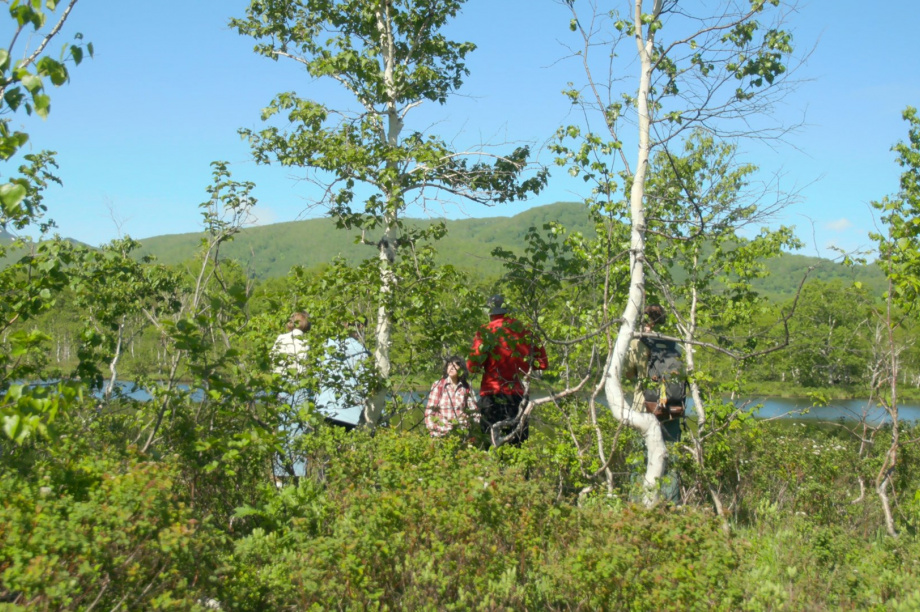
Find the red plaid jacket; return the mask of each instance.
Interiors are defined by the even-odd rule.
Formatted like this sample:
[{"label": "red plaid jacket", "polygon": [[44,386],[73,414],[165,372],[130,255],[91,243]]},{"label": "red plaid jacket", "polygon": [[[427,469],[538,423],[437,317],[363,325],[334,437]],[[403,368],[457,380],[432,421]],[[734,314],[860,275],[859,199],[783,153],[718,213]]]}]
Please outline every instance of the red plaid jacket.
[{"label": "red plaid jacket", "polygon": [[464,428],[469,427],[470,421],[479,422],[479,412],[469,385],[464,383],[453,384],[447,376],[432,385],[425,411],[425,424],[431,435],[435,437],[444,436],[457,426]]}]

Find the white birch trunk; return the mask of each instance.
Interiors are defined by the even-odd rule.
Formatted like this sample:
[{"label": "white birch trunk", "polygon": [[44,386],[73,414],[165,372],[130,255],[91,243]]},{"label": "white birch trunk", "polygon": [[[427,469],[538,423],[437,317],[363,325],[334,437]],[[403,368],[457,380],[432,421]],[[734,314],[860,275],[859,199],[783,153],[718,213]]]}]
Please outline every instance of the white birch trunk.
[{"label": "white birch trunk", "polygon": [[[605,394],[613,416],[642,433],[646,443],[648,460],[644,480],[646,505],[652,505],[657,497],[657,484],[662,475],[667,454],[660,426],[656,417],[650,413],[633,411],[627,405],[621,382],[627,352],[632,335],[640,320],[644,300],[645,286],[644,263],[646,227],[644,201],[644,189],[650,154],[650,118],[648,101],[652,69],[650,53],[653,46],[653,38],[643,39],[642,0],[635,0],[634,13],[637,49],[641,65],[641,71],[637,101],[639,136],[638,154],[630,195],[630,288],[622,322],[614,344],[604,385]],[[655,11],[660,11],[660,2],[655,1]]]},{"label": "white birch trunk", "polygon": [[[376,344],[374,352],[374,363],[381,380],[387,380],[390,374],[391,365],[390,356],[391,332],[391,316],[389,304],[390,296],[396,285],[396,279],[392,269],[394,254],[391,240],[395,240],[394,231],[395,217],[392,222],[388,213],[385,234],[378,247],[378,263],[381,283],[375,333]],[[359,420],[362,425],[371,426],[376,425],[382,414],[386,399],[386,394],[384,390],[378,390],[365,401],[365,408]]]},{"label": "white birch trunk", "polygon": [[122,320],[119,324],[118,328],[116,345],[113,357],[109,365],[110,374],[110,378],[104,391],[104,398],[107,403],[109,401],[117,380],[117,366],[121,356],[125,322],[125,317],[122,317]]},{"label": "white birch trunk", "polygon": [[[728,528],[727,519],[724,514],[724,505],[718,490],[706,476],[704,451],[701,439],[707,429],[707,416],[699,386],[696,381],[691,379],[689,386],[694,405],[694,409],[697,416],[697,434],[692,436],[694,447],[694,455],[704,479],[705,485],[712,501],[717,515],[722,521],[724,530]],[[687,323],[687,328],[684,332],[685,365],[687,374],[692,374],[695,370],[695,346],[691,343],[694,339],[697,326],[698,293],[695,287],[691,293],[691,300],[689,317]],[[694,267],[698,266],[698,255],[694,254]]]},{"label": "white birch trunk", "polygon": [[[382,380],[388,380],[391,369],[390,351],[391,339],[391,326],[390,297],[396,286],[396,278],[392,268],[395,260],[396,226],[396,216],[401,207],[401,193],[386,193],[388,211],[385,212],[384,233],[378,245],[378,268],[381,282],[375,334],[376,345],[374,352],[374,360],[377,371]],[[394,146],[398,144],[403,124],[396,105],[398,95],[394,76],[396,53],[392,31],[392,24],[388,3],[381,3],[377,10],[377,26],[381,36],[384,79],[388,99],[386,115],[387,123],[385,137],[388,145]],[[365,409],[359,421],[364,425],[374,426],[379,420],[385,404],[385,393],[379,391],[365,401]]]},{"label": "white birch trunk", "polygon": [[893,285],[889,277],[886,319],[889,366],[890,400],[887,410],[892,422],[892,434],[891,443],[878,474],[876,481],[876,490],[883,508],[886,530],[891,537],[898,537],[891,507],[891,502],[888,493],[898,460],[897,454],[899,445],[899,418],[897,388],[897,379],[899,364],[899,358],[893,333],[893,317],[892,313],[893,299]]}]

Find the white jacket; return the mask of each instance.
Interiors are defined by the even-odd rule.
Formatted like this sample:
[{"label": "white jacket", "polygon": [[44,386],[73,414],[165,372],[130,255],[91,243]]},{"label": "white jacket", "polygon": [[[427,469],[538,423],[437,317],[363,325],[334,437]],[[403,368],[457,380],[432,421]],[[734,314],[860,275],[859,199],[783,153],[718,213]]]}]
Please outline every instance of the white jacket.
[{"label": "white jacket", "polygon": [[306,340],[302,337],[305,333],[298,328],[292,331],[278,336],[272,348],[272,357],[275,364],[274,372],[282,375],[286,374],[289,370],[294,369],[298,375],[302,375],[305,370],[304,361],[307,355],[308,347]]}]

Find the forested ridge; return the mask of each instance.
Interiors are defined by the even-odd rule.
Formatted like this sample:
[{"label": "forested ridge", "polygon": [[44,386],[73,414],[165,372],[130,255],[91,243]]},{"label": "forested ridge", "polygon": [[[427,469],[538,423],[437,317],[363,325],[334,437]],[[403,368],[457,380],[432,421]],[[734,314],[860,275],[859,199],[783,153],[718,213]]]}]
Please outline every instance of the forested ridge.
[{"label": "forested ridge", "polygon": [[[238,260],[251,275],[261,280],[285,276],[295,264],[309,269],[327,263],[338,256],[353,265],[368,257],[368,245],[355,244],[354,231],[336,228],[335,219],[323,218],[244,228],[226,248],[227,256]],[[548,221],[558,222],[572,230],[593,235],[594,229],[582,204],[558,203],[553,205],[532,208],[513,217],[492,217],[454,220],[442,219],[423,220],[407,219],[409,227],[426,228],[438,223],[445,224],[446,234],[438,243],[436,259],[438,263],[451,262],[455,267],[482,277],[491,278],[501,274],[501,264],[490,256],[495,245],[522,248],[527,229],[533,226],[540,227]],[[201,233],[157,237],[142,239],[138,255],[154,255],[161,263],[178,264],[191,258],[201,238]]]},{"label": "forested ridge", "polygon": [[[884,289],[884,276],[876,264],[850,264],[787,253],[765,260],[766,275],[751,282],[752,288],[765,298],[763,316],[766,321],[792,309],[795,298],[799,314],[790,321],[790,347],[751,366],[742,392],[751,395],[803,396],[816,393],[829,397],[867,397],[872,373],[865,366],[875,338],[864,330],[873,308],[879,306]],[[226,262],[235,268],[253,296],[248,305],[255,314],[277,307],[276,292],[289,282],[290,269],[276,277],[259,275],[288,263],[299,277],[322,277],[333,260],[351,266],[360,265],[363,245],[357,245],[346,230],[336,230],[330,220],[312,220],[242,229],[221,249]],[[513,250],[525,249],[527,231],[542,231],[544,225],[551,222],[591,237],[594,232],[583,207],[573,204],[558,204],[536,208],[511,218],[444,221],[446,232],[433,255],[433,265],[449,265],[465,276],[468,286],[484,296],[500,284],[505,261],[490,254],[496,245]],[[51,334],[53,346],[49,361],[53,379],[76,366],[91,312],[84,310],[69,288],[59,295],[55,307],[35,319],[35,325]],[[141,241],[129,254],[137,262],[147,257],[175,273],[186,273],[196,267],[195,252],[206,232],[186,235],[156,237]],[[162,352],[155,329],[146,328],[125,341],[120,371],[125,378],[162,374]],[[912,346],[903,356],[901,375],[908,398],[920,384]],[[434,361],[425,375],[411,378],[417,387],[427,386],[427,379],[438,370]],[[686,271],[674,268],[674,283],[686,279]],[[731,363],[726,363],[723,374],[730,377]]]},{"label": "forested ridge", "polygon": [[[567,3],[586,69],[600,31],[634,49],[606,86],[585,70],[586,85],[564,91],[585,122],[561,127],[550,143],[554,167],[537,165],[527,145],[460,151],[437,134],[408,131],[404,118],[422,103],[436,108],[461,87],[474,44],[449,40],[444,32],[462,1],[253,3],[229,25],[269,59],[299,63],[313,79],[332,77],[355,101],[347,110],[284,91],[263,108],[261,129],[241,129],[257,163],[296,167],[324,186],[327,218],[250,229],[254,186],[220,160],[202,181],[201,233],[137,241],[125,236],[95,248],[53,236],[43,193],[57,179],[54,153],[30,149],[13,117],[49,114],[52,88],[65,85],[95,50],[79,35],[58,54],[60,26],[77,4],[10,1],[11,52],[0,49],[0,231],[0,344],[0,604],[10,609],[453,609],[642,610],[917,609],[920,605],[920,428],[900,418],[899,405],[920,386],[916,304],[920,285],[920,119],[910,106],[903,112],[907,137],[893,146],[902,180],[873,204],[881,218],[871,253],[847,254],[834,262],[790,254],[803,247],[793,228],[761,223],[788,199],[765,200],[727,125],[767,112],[795,57],[780,2],[732,2],[710,16],[676,12],[672,2],[625,4],[619,19],[588,21],[587,4]],[[442,375],[445,358],[466,355],[495,293],[547,352],[548,368],[520,373],[526,396],[510,427],[530,421],[532,437],[518,447],[498,428],[456,428],[441,439],[427,435],[419,393]],[[685,388],[695,407],[679,442],[666,445],[656,417],[628,408],[631,392],[658,382],[639,372],[637,385],[621,376],[646,303],[663,305],[668,317],[654,331],[682,346]],[[495,206],[536,197],[557,171],[585,179],[584,201],[538,207],[511,218],[419,221],[406,216],[410,202],[449,195],[470,206]],[[819,405],[834,397],[860,397],[887,416],[814,424],[757,419],[757,406],[742,401],[753,391],[787,393],[792,389]],[[359,389],[360,426],[350,432],[327,421],[316,405],[317,389],[341,395]],[[293,363],[273,347],[299,310],[311,318]],[[367,347],[353,381],[342,376],[341,342],[348,336]],[[662,486],[677,484],[680,504],[662,501]],[[121,381],[149,390],[148,400],[133,399]],[[635,130],[634,163],[623,130]],[[622,58],[604,51],[603,66]]]},{"label": "forested ridge", "polygon": [[[511,249],[523,249],[527,230],[532,227],[541,228],[547,222],[559,223],[570,231],[592,236],[595,230],[583,205],[576,203],[557,203],[533,208],[512,217],[491,217],[455,220],[407,220],[410,224],[421,227],[443,222],[447,233],[438,243],[435,261],[439,263],[450,262],[454,267],[482,280],[490,280],[502,275],[502,262],[493,258],[490,252],[498,245]],[[367,257],[367,246],[354,243],[354,234],[346,230],[337,230],[332,219],[312,219],[300,221],[244,228],[226,248],[227,257],[237,260],[250,275],[260,280],[285,276],[293,265],[311,269],[340,256],[352,265]],[[753,283],[756,289],[772,300],[786,299],[794,295],[806,271],[810,269],[809,278],[826,282],[837,281],[846,284],[860,283],[870,288],[873,294],[880,295],[884,289],[884,276],[875,264],[845,265],[841,262],[787,252],[782,256],[765,261],[769,274]],[[159,262],[170,265],[182,263],[191,258],[202,237],[200,233],[158,236],[139,240],[138,256],[151,255]]]}]

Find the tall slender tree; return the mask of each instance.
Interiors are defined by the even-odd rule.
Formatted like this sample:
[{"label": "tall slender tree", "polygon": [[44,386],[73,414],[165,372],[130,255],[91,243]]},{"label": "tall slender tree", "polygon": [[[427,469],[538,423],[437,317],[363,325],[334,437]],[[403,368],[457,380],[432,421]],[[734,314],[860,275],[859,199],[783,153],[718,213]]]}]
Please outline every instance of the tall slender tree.
[{"label": "tall slender tree", "polygon": [[[378,297],[374,355],[380,377],[388,379],[391,367],[392,301],[400,283],[393,266],[403,247],[441,231],[436,227],[430,232],[408,232],[401,221],[408,204],[446,196],[484,204],[502,203],[522,198],[540,189],[546,180],[543,171],[524,179],[529,153],[526,145],[496,156],[483,150],[459,151],[437,137],[407,128],[408,113],[425,102],[444,104],[461,85],[468,72],[464,59],[476,48],[472,43],[450,41],[441,31],[459,12],[464,0],[253,0],[244,18],[231,20],[231,26],[256,40],[255,52],[274,60],[285,59],[301,64],[311,78],[335,80],[351,97],[353,104],[338,108],[288,92],[279,94],[261,114],[266,122],[283,112],[288,123],[259,130],[240,130],[250,143],[257,161],[305,169],[308,178],[321,186],[321,202],[344,228],[360,230],[362,242],[375,247],[380,286]],[[364,412],[363,421],[374,424],[383,409],[379,398]]]},{"label": "tall slender tree", "polygon": [[[766,260],[780,255],[782,250],[801,246],[790,228],[762,229],[752,238],[743,236],[790,201],[775,185],[765,197],[764,186],[752,180],[757,167],[736,161],[737,145],[718,141],[705,130],[696,130],[684,141],[682,152],[662,148],[654,155],[647,185],[648,228],[651,234],[646,252],[651,284],[673,317],[679,338],[685,349],[684,359],[698,427],[690,431],[693,453],[704,486],[720,516],[724,508],[717,487],[706,475],[704,441],[715,438],[738,415],[732,405],[722,406],[721,395],[736,389],[733,381],[703,386],[699,382],[709,377],[697,358],[699,348],[715,349],[732,358],[740,370],[741,361],[785,347],[788,338],[764,338],[762,333],[733,338],[727,330],[749,328],[766,301],[752,287],[752,281],[766,274]],[[718,415],[709,415],[709,400],[714,402]]]},{"label": "tall slender tree", "polygon": [[880,386],[888,387],[878,395],[892,422],[892,439],[876,477],[875,488],[883,506],[887,532],[893,536],[897,534],[891,507],[890,493],[898,461],[898,455],[902,443],[899,436],[898,381],[901,348],[895,338],[895,329],[901,325],[894,311],[895,306],[900,306],[908,312],[913,312],[920,292],[920,207],[920,120],[916,108],[908,107],[903,113],[903,118],[909,124],[907,141],[901,141],[893,147],[898,156],[896,161],[903,169],[897,195],[872,204],[881,212],[885,231],[872,234],[879,247],[879,262],[888,279],[888,289],[886,293],[885,326],[886,363],[885,373],[880,379]]},{"label": "tall slender tree", "polygon": [[[607,3],[621,8],[608,8],[586,3],[586,13],[577,0],[564,0],[572,10],[571,29],[580,35],[580,43],[572,53],[582,62],[587,79],[584,88],[572,87],[567,95],[587,112],[587,132],[578,127],[565,128],[561,135],[582,140],[582,147],[559,148],[561,164],[571,164],[571,172],[598,180],[592,201],[607,201],[629,224],[630,285],[617,333],[613,337],[605,371],[605,394],[615,419],[626,422],[643,434],[649,451],[645,485],[651,492],[662,472],[666,451],[656,419],[652,415],[636,414],[628,410],[621,381],[628,345],[638,325],[645,297],[647,236],[649,227],[647,184],[653,152],[679,140],[687,130],[701,126],[720,136],[756,132],[761,136],[779,136],[785,128],[757,128],[758,119],[784,91],[789,73],[787,66],[792,49],[790,33],[782,28],[781,0],[724,0],[704,12],[691,12],[675,0],[627,0]],[[594,132],[589,123],[599,119],[602,127]],[[625,150],[635,146],[635,158],[631,160]],[[638,128],[630,137],[625,126]],[[618,194],[622,180],[623,200]],[[602,48],[600,61],[594,55]]]}]

